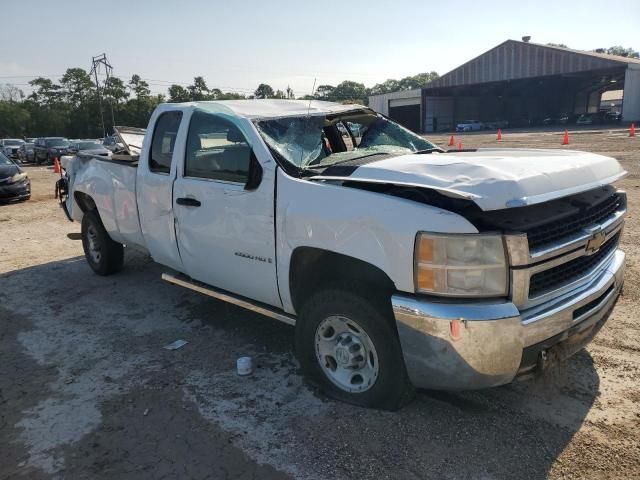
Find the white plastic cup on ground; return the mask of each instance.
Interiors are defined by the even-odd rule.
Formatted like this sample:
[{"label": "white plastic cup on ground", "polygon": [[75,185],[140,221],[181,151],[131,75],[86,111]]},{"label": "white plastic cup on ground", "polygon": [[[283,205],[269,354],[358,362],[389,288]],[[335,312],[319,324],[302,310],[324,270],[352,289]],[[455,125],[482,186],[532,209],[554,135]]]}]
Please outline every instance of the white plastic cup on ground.
[{"label": "white plastic cup on ground", "polygon": [[252,372],[252,361],[251,357],[241,357],[237,359],[237,371],[238,375],[243,376],[250,375]]}]

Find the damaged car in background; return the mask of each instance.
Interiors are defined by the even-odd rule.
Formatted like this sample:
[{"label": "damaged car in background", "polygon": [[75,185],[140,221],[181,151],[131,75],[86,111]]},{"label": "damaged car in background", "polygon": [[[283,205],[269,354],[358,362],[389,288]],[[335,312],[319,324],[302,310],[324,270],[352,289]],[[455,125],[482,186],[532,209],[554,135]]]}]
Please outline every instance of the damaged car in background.
[{"label": "damaged car in background", "polygon": [[363,406],[396,410],[411,398],[415,387],[457,390],[493,387],[540,372],[584,347],[602,326],[622,290],[625,254],[618,248],[626,211],[626,195],[611,185],[626,173],[615,159],[590,153],[562,150],[494,149],[446,151],[366,107],[314,101],[258,100],[161,104],[152,115],[147,131],[132,131],[120,141],[128,152],[110,158],[87,155],[63,158],[64,178],[57,184],[68,218],[81,222],[84,252],[89,266],[100,275],[112,274],[123,268],[124,248],[140,249],[168,268],[162,279],[295,326],[295,349],[304,371],[330,395]]},{"label": "damaged car in background", "polygon": [[0,202],[5,202],[21,200],[28,200],[31,195],[31,186],[29,178],[19,165],[2,153],[0,153]]}]

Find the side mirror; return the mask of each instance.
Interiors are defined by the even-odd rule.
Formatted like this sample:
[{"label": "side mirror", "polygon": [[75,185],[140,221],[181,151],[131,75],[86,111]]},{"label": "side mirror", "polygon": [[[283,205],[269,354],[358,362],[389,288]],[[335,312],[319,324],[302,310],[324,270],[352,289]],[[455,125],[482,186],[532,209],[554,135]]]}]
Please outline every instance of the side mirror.
[{"label": "side mirror", "polygon": [[260,184],[262,180],[263,175],[263,171],[262,167],[258,161],[252,149],[250,156],[250,159],[248,177],[244,189],[249,191],[257,189]]}]

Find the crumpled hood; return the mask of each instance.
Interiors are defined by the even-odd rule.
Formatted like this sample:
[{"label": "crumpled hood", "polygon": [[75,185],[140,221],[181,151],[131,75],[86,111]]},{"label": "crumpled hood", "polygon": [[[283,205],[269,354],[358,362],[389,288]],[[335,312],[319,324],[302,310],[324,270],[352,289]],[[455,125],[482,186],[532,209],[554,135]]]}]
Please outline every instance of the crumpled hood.
[{"label": "crumpled hood", "polygon": [[[462,152],[402,155],[358,166],[351,174],[342,178],[352,181],[365,181],[427,187],[449,196],[473,200],[483,210],[494,210],[536,204],[612,183],[627,174],[614,158],[580,151],[524,149],[480,149],[474,152]],[[336,179],[336,177],[314,177],[317,178]]]}]

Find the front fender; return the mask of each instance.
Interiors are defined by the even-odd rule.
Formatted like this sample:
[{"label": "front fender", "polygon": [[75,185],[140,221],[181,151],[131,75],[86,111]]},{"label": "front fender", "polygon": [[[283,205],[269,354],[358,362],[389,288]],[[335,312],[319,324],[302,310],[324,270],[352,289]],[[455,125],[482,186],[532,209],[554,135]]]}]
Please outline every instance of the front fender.
[{"label": "front fender", "polygon": [[293,178],[278,168],[276,221],[278,282],[285,312],[295,313],[291,298],[289,279],[290,262],[293,251],[299,247],[311,247],[345,255],[367,262],[385,272],[399,291],[414,292],[413,269],[415,236],[420,231],[427,231],[449,233],[477,233],[477,229],[460,215],[416,202],[392,196],[334,184]]}]

